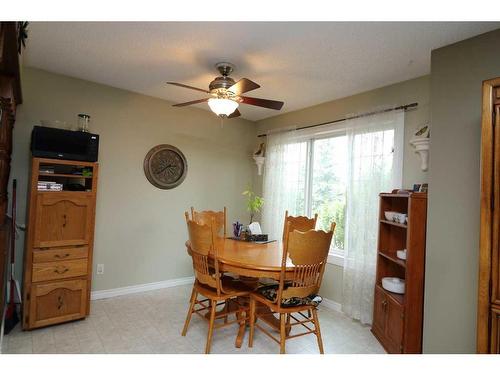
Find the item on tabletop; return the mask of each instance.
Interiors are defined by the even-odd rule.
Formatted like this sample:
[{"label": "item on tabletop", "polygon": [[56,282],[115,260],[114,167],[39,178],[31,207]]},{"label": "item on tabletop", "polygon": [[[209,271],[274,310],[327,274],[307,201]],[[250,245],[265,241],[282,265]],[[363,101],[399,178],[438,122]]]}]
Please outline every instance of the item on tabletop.
[{"label": "item on tabletop", "polygon": [[421,184],[414,184],[413,187],[413,192],[419,192],[420,190]]},{"label": "item on tabletop", "polygon": [[243,225],[237,221],[238,222],[233,223],[233,233],[234,237],[240,237],[240,236],[242,229]]},{"label": "item on tabletop", "polygon": [[258,242],[268,242],[268,235],[266,234],[251,234],[247,237],[247,241]]},{"label": "item on tabletop", "polygon": [[247,211],[250,212],[250,221],[248,221],[252,224],[255,213],[259,213],[264,203],[264,202],[263,198],[256,195],[251,189],[247,189],[241,194],[247,197]]},{"label": "item on tabletop", "polygon": [[396,223],[405,224],[407,220],[407,214],[401,213],[396,213],[393,215],[393,219]]},{"label": "item on tabletop", "polygon": [[396,253],[397,258],[404,260],[406,260],[407,256],[407,249],[402,249],[404,250],[397,250]]},{"label": "item on tabletop", "polygon": [[84,132],[89,132],[90,116],[86,114],[78,114],[78,130]]},{"label": "item on tabletop", "polygon": [[248,233],[246,227],[244,226],[242,226],[242,229],[240,231],[239,239],[243,241],[247,241],[246,240],[248,236]]},{"label": "item on tabletop", "polygon": [[394,221],[394,217],[397,212],[391,211],[385,211],[384,213],[386,220],[390,221]]},{"label": "item on tabletop", "polygon": [[259,223],[257,222],[252,222],[248,227],[249,230],[252,235],[261,235],[262,233],[262,231]]},{"label": "item on tabletop", "polygon": [[400,294],[404,294],[405,290],[405,281],[402,279],[395,277],[385,277],[383,278],[382,279],[382,286],[384,289],[394,293]]},{"label": "item on tabletop", "polygon": [[425,183],[421,185],[419,192],[428,192],[428,183]]}]

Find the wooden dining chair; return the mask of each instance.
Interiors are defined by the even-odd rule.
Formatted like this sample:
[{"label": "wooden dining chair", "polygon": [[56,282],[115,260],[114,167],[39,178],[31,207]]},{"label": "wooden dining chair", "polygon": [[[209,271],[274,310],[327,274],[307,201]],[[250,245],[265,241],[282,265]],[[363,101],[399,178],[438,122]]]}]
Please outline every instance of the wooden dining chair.
[{"label": "wooden dining chair", "polygon": [[226,238],[226,225],[227,211],[225,206],[223,211],[213,211],[209,210],[203,211],[195,211],[193,206],[191,209],[191,219],[199,224],[208,224],[209,226],[214,217],[216,226],[215,227],[217,234]]},{"label": "wooden dining chair", "polygon": [[[216,232],[217,224],[213,217],[210,224],[200,224],[190,219],[188,213],[185,213],[187,224],[195,279],[190,300],[190,305],[182,332],[182,336],[186,335],[193,312],[210,322],[205,349],[205,354],[209,353],[214,329],[224,327],[230,324],[237,323],[241,326],[246,324],[248,307],[240,303],[239,297],[248,296],[251,289],[242,283],[223,275],[219,271],[219,263],[217,255],[218,244],[225,240],[217,238]],[[223,323],[215,325],[217,319],[223,319]],[[228,321],[228,317],[234,313],[234,319]],[[223,306],[222,311],[217,311],[217,306]],[[197,299],[200,294],[203,299]]]},{"label": "wooden dining chair", "polygon": [[[305,216],[296,216],[296,217],[288,215],[288,209],[285,213],[284,227],[283,232],[283,241],[285,240],[285,236],[290,232],[297,230],[303,232],[310,230],[314,230],[315,229],[318,216],[316,213],[313,218],[309,218]],[[290,223],[290,224],[287,231],[287,224]]]},{"label": "wooden dining chair", "polygon": [[[285,354],[285,340],[312,333],[316,335],[320,354],[324,353],[317,311],[317,302],[321,299],[317,294],[320,288],[331,242],[336,224],[332,224],[329,232],[311,230],[304,232],[296,230],[289,232],[290,223],[287,223],[279,284],[274,289],[266,287],[250,294],[250,324],[249,347],[252,347],[255,327],[261,330],[280,345],[280,353]],[[279,313],[280,331],[279,339],[256,321],[265,315]],[[290,335],[292,327],[300,325],[306,332]],[[257,303],[263,304],[269,308],[270,312],[258,312]],[[287,257],[293,264],[292,270],[287,270]],[[311,316],[306,316],[303,312],[309,312]]]}]

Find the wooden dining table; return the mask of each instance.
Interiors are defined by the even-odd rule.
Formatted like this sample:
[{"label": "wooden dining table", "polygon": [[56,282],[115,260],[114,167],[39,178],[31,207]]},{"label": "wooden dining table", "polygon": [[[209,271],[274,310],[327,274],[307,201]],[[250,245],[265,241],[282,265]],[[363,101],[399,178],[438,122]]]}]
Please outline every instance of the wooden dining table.
[{"label": "wooden dining table", "polygon": [[[251,242],[236,240],[228,238],[217,238],[215,246],[219,263],[219,271],[225,273],[231,273],[239,275],[245,282],[257,284],[258,279],[265,278],[273,279],[278,281],[280,277],[283,253],[283,248],[281,243],[276,241],[265,243]],[[269,313],[261,318],[265,320],[272,326],[279,330],[279,320]],[[245,332],[245,324],[241,324],[239,330],[235,345],[237,347],[241,347]],[[285,279],[290,278],[293,271],[293,264],[289,258],[287,259],[285,275]],[[190,243],[188,240],[186,246],[189,254],[191,254]],[[268,307],[260,306],[259,308],[264,310]]]}]

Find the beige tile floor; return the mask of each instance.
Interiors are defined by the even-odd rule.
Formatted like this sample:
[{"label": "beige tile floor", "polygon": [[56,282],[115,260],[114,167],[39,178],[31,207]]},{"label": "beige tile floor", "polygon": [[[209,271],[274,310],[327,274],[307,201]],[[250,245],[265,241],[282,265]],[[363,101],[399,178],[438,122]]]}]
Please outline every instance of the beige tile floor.
[{"label": "beige tile floor", "polygon": [[[186,338],[180,335],[188,305],[191,286],[187,285],[95,301],[91,302],[91,314],[87,319],[26,332],[21,331],[19,324],[10,334],[5,336],[2,349],[2,353],[198,353],[203,353],[207,331],[207,322],[194,315]],[[369,327],[363,326],[339,313],[321,307],[319,316],[326,353],[384,353],[383,349],[370,332]],[[262,332],[256,330],[253,348],[247,348],[248,331],[243,346],[239,350],[233,346],[238,326],[232,325],[215,331],[212,346],[212,353],[232,353],[236,354],[253,353],[279,353],[279,346]],[[307,335],[287,341],[287,353],[305,354],[318,353],[315,335]]]}]

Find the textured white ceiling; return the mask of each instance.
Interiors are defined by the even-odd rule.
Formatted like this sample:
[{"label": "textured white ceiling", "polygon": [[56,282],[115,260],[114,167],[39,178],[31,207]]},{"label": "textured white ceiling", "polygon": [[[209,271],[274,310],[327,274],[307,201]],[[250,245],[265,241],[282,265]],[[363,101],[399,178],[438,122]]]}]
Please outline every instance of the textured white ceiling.
[{"label": "textured white ceiling", "polygon": [[[29,37],[24,60],[26,65],[173,101],[180,102],[203,98],[203,93],[166,85],[165,81],[173,81],[208,89],[208,83],[218,74],[212,66],[219,61],[230,61],[236,65],[233,79],[246,77],[260,84],[261,88],[251,92],[247,96],[281,100],[286,103],[280,112],[241,104],[240,110],[244,119],[257,120],[302,108],[424,75],[430,73],[430,54],[432,50],[500,27],[500,23],[459,23],[433,22],[429,23],[329,22],[316,23],[304,22],[136,22],[79,22],[75,23],[31,22],[29,28]],[[196,106],[209,110],[206,103]]]}]

